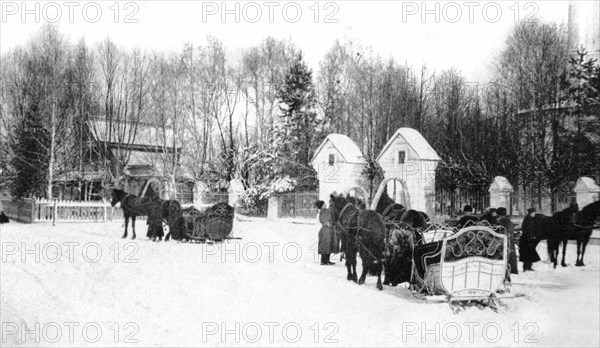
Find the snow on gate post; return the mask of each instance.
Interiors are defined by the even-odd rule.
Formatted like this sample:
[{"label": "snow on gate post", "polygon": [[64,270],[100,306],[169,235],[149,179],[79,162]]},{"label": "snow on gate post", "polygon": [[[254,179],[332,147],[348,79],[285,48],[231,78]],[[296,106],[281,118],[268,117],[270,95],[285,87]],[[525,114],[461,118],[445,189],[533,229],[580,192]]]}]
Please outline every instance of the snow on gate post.
[{"label": "snow on gate post", "polygon": [[501,176],[495,176],[494,180],[489,189],[490,197],[490,206],[495,208],[504,207],[510,212],[512,212],[511,201],[510,197],[514,190],[512,186],[506,178]]},{"label": "snow on gate post", "polygon": [[228,191],[229,195],[228,201],[229,205],[235,208],[237,207],[238,203],[239,200],[244,191],[244,187],[240,180],[238,179],[234,179],[230,181],[230,182]]},{"label": "snow on gate post", "polygon": [[200,207],[203,203],[205,193],[209,191],[208,187],[204,182],[200,181],[196,181],[194,186],[193,193],[193,197],[192,202],[195,207]]},{"label": "snow on gate post", "polygon": [[272,196],[268,198],[268,202],[267,219],[269,220],[273,220],[278,218],[280,214],[280,201],[279,196],[275,195]]},{"label": "snow on gate post", "polygon": [[588,177],[580,177],[576,183],[574,190],[576,194],[576,200],[578,205],[580,209],[598,200],[600,195],[600,186],[598,186],[592,178]]}]

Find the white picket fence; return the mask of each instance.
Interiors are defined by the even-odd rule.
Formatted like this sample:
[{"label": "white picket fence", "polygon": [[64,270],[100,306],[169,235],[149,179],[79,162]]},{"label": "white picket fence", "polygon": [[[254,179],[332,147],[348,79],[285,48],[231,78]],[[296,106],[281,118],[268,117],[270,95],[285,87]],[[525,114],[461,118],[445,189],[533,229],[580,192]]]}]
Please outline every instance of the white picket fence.
[{"label": "white picket fence", "polygon": [[[45,222],[51,222],[55,225],[61,222],[99,222],[122,221],[124,218],[122,209],[118,207],[112,207],[109,202],[97,201],[91,202],[73,201],[65,200],[27,199],[18,201],[2,200],[1,202],[2,210],[6,213],[8,217],[14,220],[26,223]],[[203,209],[213,204],[201,204],[195,208]],[[135,220],[147,220],[146,216],[138,216]],[[183,209],[192,206],[192,204],[182,204]]]},{"label": "white picket fence", "polygon": [[[123,219],[123,214],[122,209],[118,208],[112,207],[109,202],[91,202],[48,200],[36,200],[33,214],[33,222],[51,222],[55,224],[59,222],[106,222]],[[147,217],[138,217],[137,219],[145,220]]]}]

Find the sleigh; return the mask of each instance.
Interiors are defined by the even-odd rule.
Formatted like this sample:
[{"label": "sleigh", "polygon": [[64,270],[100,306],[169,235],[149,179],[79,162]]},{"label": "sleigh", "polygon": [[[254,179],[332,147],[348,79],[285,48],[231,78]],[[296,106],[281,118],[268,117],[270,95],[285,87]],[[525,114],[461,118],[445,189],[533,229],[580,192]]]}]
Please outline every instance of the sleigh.
[{"label": "sleigh", "polygon": [[182,216],[183,216],[185,229],[184,233],[187,239],[199,242],[221,242],[230,239],[241,239],[232,235],[234,215],[234,208],[226,203],[218,203],[202,211],[198,210],[193,207],[184,209]]},{"label": "sleigh", "polygon": [[497,291],[502,289],[506,284],[508,252],[508,244],[506,236],[495,231],[491,227],[478,225],[464,228],[455,233],[445,233],[441,239],[433,240],[425,238],[425,242],[415,246],[413,253],[413,268],[411,284],[418,292],[427,296],[443,295],[448,301],[485,300],[493,299]]}]

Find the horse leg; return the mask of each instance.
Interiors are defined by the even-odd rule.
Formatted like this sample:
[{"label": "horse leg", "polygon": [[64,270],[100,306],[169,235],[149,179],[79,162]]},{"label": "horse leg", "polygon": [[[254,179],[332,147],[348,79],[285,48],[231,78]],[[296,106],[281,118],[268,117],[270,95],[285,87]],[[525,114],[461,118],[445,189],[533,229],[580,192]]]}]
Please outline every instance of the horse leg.
[{"label": "horse leg", "polygon": [[583,266],[582,259],[580,259],[580,256],[583,242],[581,240],[577,240],[577,251],[576,266]]},{"label": "horse leg", "polygon": [[128,230],[129,219],[129,215],[125,214],[125,226],[124,233],[122,237],[123,239],[127,237],[128,233],[127,228]]},{"label": "horse leg", "polygon": [[547,249],[550,261],[553,265],[555,269],[557,265],[557,256],[558,258],[557,251],[557,246],[556,246],[558,242],[554,240],[549,238],[546,243],[547,245]]},{"label": "horse leg", "polygon": [[346,256],[346,260],[345,264],[347,269],[347,280],[349,280],[349,281],[353,279],[352,274],[352,265],[351,258],[348,252],[348,251],[345,252]]},{"label": "horse leg", "polygon": [[381,290],[379,291],[383,290],[383,287],[381,277],[383,269],[383,263],[382,265],[381,263],[377,265],[378,269],[377,270],[377,289]]},{"label": "horse leg", "polygon": [[132,240],[134,240],[136,238],[135,227],[136,216],[134,215],[131,217],[132,221],[132,231],[133,235],[132,236]]},{"label": "horse leg", "polygon": [[357,276],[356,265],[357,267],[357,251],[355,250],[353,250],[351,254],[352,254],[351,260],[352,274],[352,279],[350,279],[356,283],[358,281]]},{"label": "horse leg", "polygon": [[362,272],[358,282],[359,285],[363,285],[365,281],[366,277],[367,274],[370,268],[370,263],[364,258],[362,258]]},{"label": "horse leg", "polygon": [[[568,242],[568,239],[566,239],[562,241],[563,245],[562,256],[561,266],[563,267],[567,267],[567,265],[565,261],[566,251],[567,246]],[[559,245],[557,245],[557,258],[558,256],[558,251]]]},{"label": "horse leg", "polygon": [[584,256],[587,244],[588,244],[589,239],[582,241],[582,247],[580,260],[580,264],[581,266],[585,266],[584,261],[583,263],[584,257]]}]

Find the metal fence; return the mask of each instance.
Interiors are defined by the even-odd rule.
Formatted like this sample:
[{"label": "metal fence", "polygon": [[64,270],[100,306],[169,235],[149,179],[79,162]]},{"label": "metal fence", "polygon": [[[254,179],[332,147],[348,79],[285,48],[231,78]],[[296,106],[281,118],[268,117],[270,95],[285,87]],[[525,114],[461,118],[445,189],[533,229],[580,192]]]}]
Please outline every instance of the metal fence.
[{"label": "metal fence", "polygon": [[314,202],[318,200],[319,194],[315,192],[295,192],[283,194],[278,197],[279,201],[279,217],[290,217],[294,218],[298,217],[309,218],[314,218],[318,214]]},{"label": "metal fence", "polygon": [[437,190],[434,195],[427,196],[429,200],[433,200],[433,202],[428,202],[428,206],[434,207],[435,215],[446,215],[451,216],[460,214],[465,205],[469,205],[472,206],[475,214],[480,214],[484,212],[486,208],[488,208],[490,204],[490,198],[488,194],[481,192],[472,192],[448,190]]}]

